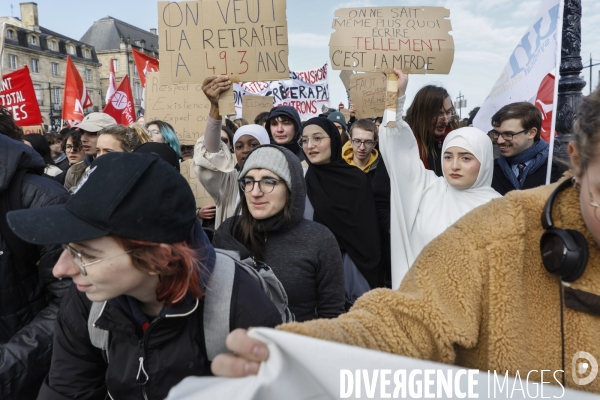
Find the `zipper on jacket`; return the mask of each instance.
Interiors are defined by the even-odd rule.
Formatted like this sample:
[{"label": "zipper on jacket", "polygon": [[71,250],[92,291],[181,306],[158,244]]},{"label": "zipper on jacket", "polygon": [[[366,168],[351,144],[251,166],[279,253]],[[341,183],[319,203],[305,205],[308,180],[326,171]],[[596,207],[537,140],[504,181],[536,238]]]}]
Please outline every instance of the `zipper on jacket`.
[{"label": "zipper on jacket", "polygon": [[[161,317],[152,322],[148,327],[145,333],[142,340],[142,355],[139,359],[140,365],[139,364],[138,374],[136,378],[137,383],[141,386],[144,399],[148,400],[147,391],[146,386],[149,380],[149,377],[145,369],[145,357],[147,349],[147,344],[150,333],[154,326],[155,326],[165,317]],[[140,374],[143,373],[143,378],[146,379],[142,382],[140,382]]]}]

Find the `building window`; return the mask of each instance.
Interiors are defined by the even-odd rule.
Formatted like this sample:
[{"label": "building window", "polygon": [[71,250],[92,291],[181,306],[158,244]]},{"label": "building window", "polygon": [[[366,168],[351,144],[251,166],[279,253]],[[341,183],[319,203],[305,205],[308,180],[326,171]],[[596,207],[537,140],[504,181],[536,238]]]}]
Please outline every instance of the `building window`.
[{"label": "building window", "polygon": [[39,73],[39,60],[35,59],[31,59],[31,69],[33,73]]},{"label": "building window", "polygon": [[91,81],[92,79],[91,75],[91,70],[89,69],[85,69],[85,80],[87,81]]},{"label": "building window", "polygon": [[43,97],[42,92],[41,85],[37,84],[34,84],[34,89],[37,101],[39,106],[43,106]]},{"label": "building window", "polygon": [[135,67],[133,68],[134,74],[134,76],[138,76],[138,74],[137,67]]},{"label": "building window", "polygon": [[119,64],[118,59],[113,59],[114,71],[117,72],[119,71]]},{"label": "building window", "polygon": [[52,69],[52,74],[53,76],[57,76],[59,75],[58,72],[58,63],[53,63],[55,62],[51,63]]},{"label": "building window", "polygon": [[85,49],[84,52],[84,57],[86,58],[90,58],[90,53],[89,49]]},{"label": "building window", "polygon": [[53,99],[52,98],[53,108],[55,110],[60,110],[61,108],[61,100],[60,87],[53,87],[52,93]]},{"label": "building window", "polygon": [[17,70],[17,59],[15,55],[10,55],[9,53],[8,57],[9,63],[9,69],[15,70],[16,68]]},{"label": "building window", "polygon": [[71,45],[69,45],[69,53],[74,55],[75,53],[75,46]]},{"label": "building window", "polygon": [[36,36],[31,35],[30,38],[30,44],[33,45],[37,45],[37,40]]},{"label": "building window", "polygon": [[7,31],[7,38],[11,40],[14,40],[15,36],[14,31],[10,29],[8,30]]},{"label": "building window", "polygon": [[134,101],[136,105],[141,103],[142,91],[141,85],[139,81],[134,81]]},{"label": "building window", "polygon": [[49,42],[49,46],[50,50],[55,51],[56,51],[56,42],[52,40],[50,41]]}]

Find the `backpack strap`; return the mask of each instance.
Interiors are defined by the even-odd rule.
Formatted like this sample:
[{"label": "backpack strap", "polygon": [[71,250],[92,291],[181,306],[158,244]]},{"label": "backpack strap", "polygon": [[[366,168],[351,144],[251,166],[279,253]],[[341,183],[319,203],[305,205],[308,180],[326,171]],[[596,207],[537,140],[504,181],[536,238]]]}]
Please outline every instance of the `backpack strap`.
[{"label": "backpack strap", "polygon": [[106,304],[106,301],[102,302],[92,302],[92,304],[88,318],[88,329],[91,343],[97,348],[101,349],[106,362],[108,363],[108,351],[109,335],[109,331],[100,328],[95,325],[96,320],[99,318],[103,311]]},{"label": "backpack strap", "polygon": [[232,254],[233,253],[219,249],[215,249],[217,253],[216,263],[207,285],[204,300],[203,320],[205,345],[207,357],[211,361],[219,354],[229,352],[225,343],[230,330],[230,316],[231,302],[235,272],[235,265]]},{"label": "backpack strap", "polygon": [[0,193],[0,234],[8,247],[12,252],[17,262],[21,267],[26,268],[36,264],[40,258],[39,248],[37,246],[27,243],[22,240],[12,231],[8,225],[6,218],[8,211],[22,210],[22,187],[25,175],[28,170],[18,170],[13,177],[7,188]]}]

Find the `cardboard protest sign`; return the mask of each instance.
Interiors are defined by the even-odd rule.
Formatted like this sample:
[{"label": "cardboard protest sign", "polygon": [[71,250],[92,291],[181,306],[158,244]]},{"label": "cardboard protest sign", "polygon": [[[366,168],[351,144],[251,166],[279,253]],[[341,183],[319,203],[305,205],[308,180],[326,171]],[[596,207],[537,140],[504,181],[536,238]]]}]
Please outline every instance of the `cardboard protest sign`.
[{"label": "cardboard protest sign", "polygon": [[339,75],[346,90],[348,92],[351,85],[351,77],[353,73],[352,71],[348,70],[342,70]]},{"label": "cardboard protest sign", "polygon": [[387,79],[385,73],[361,73],[351,75],[350,98],[356,110],[356,118],[360,119],[363,118],[382,117],[384,113],[386,102],[386,97]]},{"label": "cardboard protest sign", "polygon": [[0,88],[0,105],[8,110],[12,113],[15,123],[20,126],[28,126],[42,124],[43,122],[32,81],[30,76],[28,66],[2,76]]},{"label": "cardboard protest sign", "polygon": [[213,199],[204,188],[197,177],[193,169],[192,164],[193,160],[189,159],[184,161],[180,164],[180,171],[181,175],[185,177],[188,182],[189,183],[196,200],[196,207],[199,208],[209,205],[215,204]]},{"label": "cardboard protest sign", "polygon": [[288,39],[285,0],[255,0],[251,1],[231,0],[200,0],[202,1],[158,2],[159,44],[161,51],[160,77],[163,84],[187,83],[201,83],[207,76],[220,75],[228,75],[233,82],[286,79],[289,75],[288,56]]},{"label": "cardboard protest sign", "polygon": [[160,85],[159,72],[149,72],[146,76],[146,100],[145,121],[161,120],[173,126],[182,145],[194,145],[199,137],[204,134],[210,108],[210,102],[203,93],[201,84]]},{"label": "cardboard protest sign", "polygon": [[23,131],[24,134],[45,134],[45,130],[43,126],[44,125],[36,125],[34,126],[23,126],[21,127]]},{"label": "cardboard protest sign", "polygon": [[441,74],[449,74],[454,56],[454,41],[449,32],[452,28],[449,18],[449,10],[442,7],[365,7],[336,9],[332,27],[336,30],[331,36],[329,44],[332,66],[333,70],[351,70],[369,72],[375,72],[393,68],[402,69],[405,73],[418,74],[432,73]]},{"label": "cardboard protest sign", "polygon": [[235,102],[234,91],[232,87],[229,89],[220,93],[218,101],[220,115],[236,115]]},{"label": "cardboard protest sign", "polygon": [[242,98],[242,117],[252,124],[256,116],[263,112],[269,112],[273,107],[273,96],[261,96],[243,95]]}]

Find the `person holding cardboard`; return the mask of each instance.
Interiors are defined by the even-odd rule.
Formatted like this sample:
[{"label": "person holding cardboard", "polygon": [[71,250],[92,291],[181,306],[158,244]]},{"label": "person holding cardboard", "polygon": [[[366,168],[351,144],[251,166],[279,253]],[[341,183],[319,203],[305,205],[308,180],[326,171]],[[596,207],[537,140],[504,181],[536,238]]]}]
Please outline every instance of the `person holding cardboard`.
[{"label": "person holding cardboard", "polygon": [[202,88],[206,96],[211,103],[205,134],[196,143],[194,153],[193,168],[202,185],[215,201],[216,208],[215,217],[215,229],[228,218],[234,215],[236,205],[239,201],[238,175],[250,151],[259,146],[270,142],[267,131],[262,126],[253,124],[243,126],[237,129],[233,138],[233,145],[235,160],[227,144],[221,140],[222,125],[218,102],[219,94],[231,88],[232,83],[227,76],[213,76],[205,79]]}]

